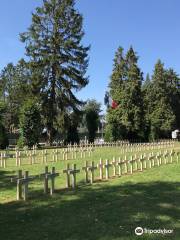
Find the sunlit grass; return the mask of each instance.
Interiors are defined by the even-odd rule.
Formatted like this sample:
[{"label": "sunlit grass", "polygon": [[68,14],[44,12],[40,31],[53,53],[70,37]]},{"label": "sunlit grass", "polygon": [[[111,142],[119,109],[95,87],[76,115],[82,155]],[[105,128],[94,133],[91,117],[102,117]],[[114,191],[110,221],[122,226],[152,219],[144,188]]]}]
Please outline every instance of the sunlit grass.
[{"label": "sunlit grass", "polygon": [[[84,172],[78,173],[77,180],[78,187],[74,190],[69,190],[65,189],[66,182],[65,175],[61,172],[66,166],[67,162],[77,164],[77,168],[81,169],[85,160],[99,162],[99,158],[112,160],[113,156],[115,157],[124,156],[118,150],[118,148],[99,148],[94,151],[91,157],[86,157],[85,159],[77,158],[77,160],[59,161],[56,163],[48,162],[49,170],[53,165],[60,174],[55,183],[56,191],[53,196],[43,195],[43,180],[37,180],[30,183],[29,196],[28,202],[16,202],[16,184],[10,183],[10,177],[15,176],[16,172],[19,168],[11,164],[5,169],[0,169],[0,182],[1,186],[0,199],[0,239],[45,240],[43,239],[62,240],[121,240],[142,239],[146,240],[165,239],[180,239],[180,182],[179,178],[180,168],[180,164],[176,163],[164,165],[129,175],[109,179],[109,181],[97,181],[100,173],[96,170],[95,181],[94,185],[85,184]],[[161,228],[174,229],[175,234],[171,236],[151,235],[145,235],[138,238],[134,233],[134,229],[138,226],[154,229]],[[45,164],[36,164],[34,165],[22,165],[20,168],[24,170],[28,170],[30,175],[35,175],[44,171]],[[127,153],[128,157],[134,153]],[[175,149],[178,150],[178,144]],[[112,168],[110,175],[112,177]],[[160,150],[152,150],[154,152]]]}]

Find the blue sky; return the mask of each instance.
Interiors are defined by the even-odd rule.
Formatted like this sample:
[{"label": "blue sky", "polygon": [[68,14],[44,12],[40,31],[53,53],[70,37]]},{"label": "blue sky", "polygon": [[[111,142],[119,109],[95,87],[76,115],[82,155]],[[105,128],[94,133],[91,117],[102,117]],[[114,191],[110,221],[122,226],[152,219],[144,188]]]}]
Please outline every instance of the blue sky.
[{"label": "blue sky", "polygon": [[[159,57],[165,63],[165,67],[173,67],[175,71],[180,73],[180,20],[179,16],[180,0],[77,0],[76,6],[84,17],[84,24],[85,36],[83,40],[84,44],[91,44],[91,50],[89,55],[90,59],[88,73],[90,81],[89,85],[78,94],[80,98],[85,99],[90,98],[94,98],[103,103],[104,94],[106,90],[112,70],[113,59],[116,50],[120,45],[127,50],[131,44],[139,55],[139,65],[145,76],[148,71],[151,75],[155,63]],[[41,4],[42,0],[2,0],[0,7],[0,70],[8,63],[12,62],[16,63],[24,54],[24,45],[19,42],[19,33],[25,31],[30,24],[31,20],[31,14],[35,7]]]}]

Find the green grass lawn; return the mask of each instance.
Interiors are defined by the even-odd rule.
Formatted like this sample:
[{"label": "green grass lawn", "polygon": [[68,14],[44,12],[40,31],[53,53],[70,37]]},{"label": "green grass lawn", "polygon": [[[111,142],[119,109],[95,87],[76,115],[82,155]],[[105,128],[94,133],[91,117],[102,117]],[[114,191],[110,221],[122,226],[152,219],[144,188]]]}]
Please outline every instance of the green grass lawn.
[{"label": "green grass lawn", "polygon": [[[108,181],[96,182],[91,186],[90,184],[84,185],[84,173],[82,172],[77,176],[78,188],[75,190],[69,190],[65,189],[65,176],[61,172],[66,166],[67,161],[60,161],[57,163],[48,163],[49,168],[54,165],[57,171],[61,173],[56,182],[56,192],[52,197],[43,195],[43,181],[35,181],[30,184],[29,193],[29,198],[28,202],[16,201],[16,184],[10,183],[10,177],[15,175],[18,168],[14,166],[14,160],[9,159],[7,169],[0,169],[0,235],[0,239],[5,240],[33,240],[44,240],[48,239],[57,240],[121,240],[142,239],[146,240],[173,239],[180,240],[180,164],[176,163],[165,165],[133,174],[120,177],[112,178]],[[112,160],[113,156],[117,157],[122,156],[118,148],[99,148],[94,151],[92,157],[87,157],[86,160],[98,162],[99,158]],[[134,233],[134,229],[138,226],[151,229],[174,229],[174,235],[145,235],[137,237]],[[29,175],[35,175],[44,171],[44,165],[39,164],[31,165],[24,164],[20,169],[29,170]],[[68,163],[77,163],[77,168],[81,169],[85,160],[79,158],[76,160],[69,160]],[[95,178],[98,179],[98,171]],[[128,156],[134,153],[127,153]],[[176,148],[180,147],[177,144]],[[159,150],[152,150],[154,152]]]}]

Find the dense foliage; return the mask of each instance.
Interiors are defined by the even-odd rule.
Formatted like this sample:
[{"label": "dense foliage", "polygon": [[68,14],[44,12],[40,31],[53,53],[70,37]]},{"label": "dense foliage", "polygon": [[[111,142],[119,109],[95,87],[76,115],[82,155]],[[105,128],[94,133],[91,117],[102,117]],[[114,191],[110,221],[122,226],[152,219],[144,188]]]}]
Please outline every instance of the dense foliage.
[{"label": "dense foliage", "polygon": [[83,103],[77,99],[74,93],[78,91],[87,85],[88,81],[87,77],[85,75],[88,64],[88,53],[89,47],[84,47],[81,43],[84,33],[82,29],[82,24],[83,18],[74,7],[74,0],[43,0],[43,7],[38,7],[32,17],[32,23],[27,32],[21,34],[21,40],[26,43],[26,53],[29,58],[28,64],[31,74],[32,91],[34,95],[38,96],[41,104],[44,123],[46,126],[50,144],[52,143],[54,135],[55,129],[58,125],[57,117],[61,114],[63,116],[67,116],[66,112],[77,111]]},{"label": "dense foliage", "polygon": [[113,140],[124,139],[122,138],[135,139],[142,137],[143,127],[143,101],[141,88],[142,82],[142,74],[137,64],[138,59],[132,47],[128,51],[126,55],[124,56],[122,48],[119,48],[116,54],[114,61],[113,74],[112,72],[111,80],[109,85],[111,98],[117,102],[117,106],[115,109],[110,107],[108,110],[107,120],[109,124],[106,126],[107,130],[113,132],[111,133]]},{"label": "dense foliage", "polygon": [[84,110],[85,122],[87,127],[88,133],[88,138],[89,142],[94,142],[96,136],[96,132],[97,132],[100,120],[100,116],[99,115],[101,111],[101,104],[97,102],[95,101],[97,100],[88,100],[86,106],[85,104]]},{"label": "dense foliage", "polygon": [[171,131],[180,127],[180,101],[179,76],[171,69],[165,69],[163,64],[159,59],[156,64],[151,79],[148,73],[145,82],[143,82],[143,76],[137,64],[138,59],[132,47],[131,47],[125,55],[122,48],[119,48],[116,53],[114,61],[114,66],[109,87],[109,96],[118,103],[116,108],[110,107],[106,97],[105,101],[108,106],[106,133],[106,138],[110,140],[127,139],[153,140],[161,138],[171,138]]},{"label": "dense foliage", "polygon": [[40,114],[40,110],[36,102],[36,101],[29,99],[24,105],[21,110],[20,123],[20,133],[21,131],[20,141],[22,145],[25,145],[31,148],[34,144],[35,145],[39,143],[39,138],[42,132],[41,118]]},{"label": "dense foliage", "polygon": [[[37,8],[32,15],[32,23],[25,33],[20,34],[21,41],[25,43],[26,57],[26,62],[23,58],[15,65],[10,63],[0,72],[0,147],[6,147],[8,143],[7,138],[7,132],[15,134],[21,134],[19,141],[19,145],[27,144],[29,146],[38,143],[42,130],[40,126],[45,130],[45,139],[51,146],[54,140],[63,140],[67,143],[72,143],[79,142],[79,130],[82,125],[85,130],[85,135],[88,131],[88,140],[93,143],[98,127],[103,128],[100,122],[100,104],[93,100],[87,101],[87,104],[76,97],[76,93],[86,86],[89,80],[86,74],[88,63],[88,56],[89,46],[83,46],[82,42],[84,34],[82,29],[83,21],[83,17],[75,8],[75,0],[43,0],[42,6]],[[107,106],[105,133],[105,139],[111,141],[122,139],[137,140],[151,140],[171,137],[171,130],[180,129],[180,98],[179,77],[173,69],[166,69],[160,59],[156,64],[152,76],[148,75],[144,81],[143,74],[138,65],[138,57],[132,47],[125,53],[123,48],[119,47],[115,55],[112,74],[110,79],[109,88],[105,97],[105,103]]]}]

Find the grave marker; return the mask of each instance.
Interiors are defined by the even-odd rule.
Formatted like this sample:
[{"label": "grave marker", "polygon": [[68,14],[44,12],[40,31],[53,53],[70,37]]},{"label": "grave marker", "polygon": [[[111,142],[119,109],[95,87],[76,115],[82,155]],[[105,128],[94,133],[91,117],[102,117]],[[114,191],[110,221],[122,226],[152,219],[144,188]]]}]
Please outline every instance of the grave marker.
[{"label": "grave marker", "polygon": [[122,165],[125,163],[121,161],[120,157],[119,156],[118,163],[118,175],[121,176],[122,176]]},{"label": "grave marker", "polygon": [[115,157],[113,157],[113,162],[112,160],[111,164],[113,167],[113,176],[115,177],[117,173],[116,170],[117,162]]},{"label": "grave marker", "polygon": [[133,156],[131,156],[129,161],[128,162],[130,165],[130,174],[134,173],[133,172],[133,163],[134,161]]},{"label": "grave marker", "polygon": [[16,198],[17,200],[21,200],[22,198],[22,183],[18,181],[18,179],[22,179],[23,175],[22,177],[22,170],[18,170],[18,172],[17,177],[13,178],[11,178],[11,182],[16,182],[17,184],[17,191]]},{"label": "grave marker", "polygon": [[1,153],[1,167],[6,168],[7,164],[6,159],[7,161],[7,157],[6,153]]},{"label": "grave marker", "polygon": [[99,168],[99,172],[100,180],[104,179],[103,178],[103,165],[104,167],[103,161],[104,160],[100,159],[99,164],[96,166]]},{"label": "grave marker", "polygon": [[55,178],[60,175],[58,174],[60,173],[56,173],[55,171],[55,167],[52,167],[51,173],[48,173],[46,176],[48,182],[49,178],[51,181],[50,194],[51,196],[54,192],[55,184]]},{"label": "grave marker", "polygon": [[[29,173],[30,172],[26,171],[25,170],[24,177],[20,178],[17,179],[17,186],[20,185],[18,186],[22,186],[23,192],[23,198],[25,202],[28,198],[28,190],[29,182],[35,179],[36,177],[37,176],[31,177],[29,177]],[[17,192],[17,196],[20,195],[22,194],[20,193],[19,195]],[[17,191],[18,189],[21,190],[19,189],[21,188],[17,187]]]},{"label": "grave marker", "polygon": [[106,174],[106,179],[109,179],[109,168],[111,167],[111,163],[110,165],[109,160],[106,160],[106,162],[104,166]]},{"label": "grave marker", "polygon": [[71,170],[70,167],[69,163],[68,162],[67,167],[64,171],[63,169],[63,173],[67,174],[66,175],[66,187],[69,188],[70,186],[70,175],[69,171]]},{"label": "grave marker", "polygon": [[86,166],[82,167],[82,170],[86,171],[85,172],[85,182],[88,183],[89,182],[88,175],[88,169],[89,165],[88,167],[88,161],[85,161],[85,165]]},{"label": "grave marker", "polygon": [[72,167],[71,171],[70,169],[69,172],[71,174],[72,178],[72,188],[74,189],[76,186],[76,174],[80,172],[80,170],[76,169],[76,164],[73,164]]},{"label": "grave marker", "polygon": [[88,171],[90,171],[91,175],[90,179],[90,183],[93,184],[94,180],[94,171],[98,168],[94,165],[94,161],[93,160],[91,166],[88,166]]},{"label": "grave marker", "polygon": [[50,172],[48,172],[48,166],[45,166],[45,170],[44,173],[40,174],[40,177],[43,177],[44,181],[44,193],[47,194],[48,194],[48,174],[50,174]]}]

